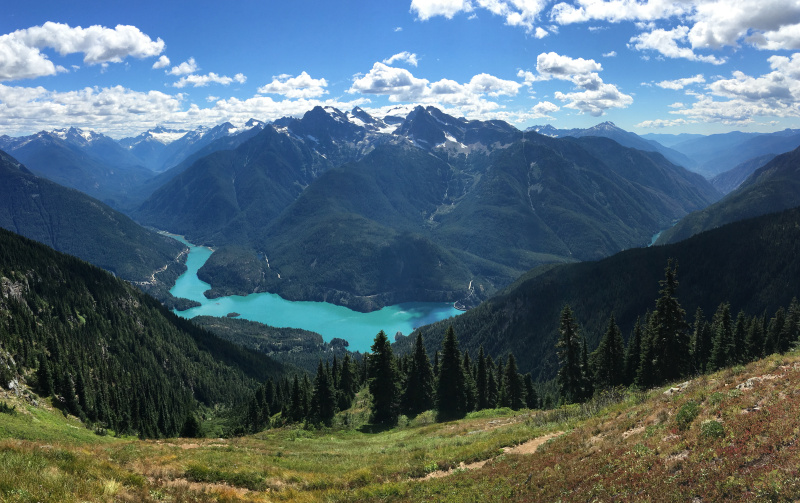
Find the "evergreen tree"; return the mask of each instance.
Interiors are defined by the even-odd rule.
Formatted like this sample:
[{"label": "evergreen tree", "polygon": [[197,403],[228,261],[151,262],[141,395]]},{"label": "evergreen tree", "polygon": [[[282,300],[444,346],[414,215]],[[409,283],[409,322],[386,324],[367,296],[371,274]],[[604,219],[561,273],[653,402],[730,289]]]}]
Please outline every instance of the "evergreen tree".
[{"label": "evergreen tree", "polygon": [[781,346],[781,337],[786,319],[785,309],[781,306],[776,312],[774,317],[769,322],[766,333],[765,349],[764,353],[767,355],[774,353],[780,352]]},{"label": "evergreen tree", "polygon": [[594,379],[595,388],[611,388],[617,386],[622,385],[625,379],[625,352],[624,343],[621,332],[616,323],[614,316],[612,314],[606,331],[597,348],[592,354],[591,363]]},{"label": "evergreen tree", "polygon": [[685,312],[681,307],[676,296],[678,282],[676,278],[677,272],[677,265],[670,259],[665,270],[665,279],[660,282],[661,288],[660,292],[661,296],[656,302],[656,310],[650,315],[651,350],[653,361],[653,372],[654,380],[658,383],[676,379],[686,374],[690,366],[689,339],[685,317]]},{"label": "evergreen tree", "polygon": [[349,354],[346,353],[341,364],[341,372],[338,384],[337,394],[338,408],[341,410],[345,410],[349,409],[356,394],[356,376]]},{"label": "evergreen tree", "polygon": [[492,409],[498,406],[499,393],[498,390],[498,383],[496,367],[491,356],[488,356],[486,360],[487,384],[487,401],[486,408]]},{"label": "evergreen tree", "polygon": [[639,318],[637,318],[633,331],[629,339],[625,355],[625,384],[633,384],[636,380],[637,371],[640,366],[642,338],[642,327]]},{"label": "evergreen tree", "polygon": [[316,423],[331,426],[336,410],[335,392],[330,369],[322,364],[322,360],[320,358],[314,382],[314,388],[312,398],[312,415]]},{"label": "evergreen tree", "polygon": [[585,401],[592,397],[594,393],[594,385],[592,371],[589,364],[587,344],[585,337],[581,337],[582,342],[581,345],[581,364],[582,386],[582,391],[581,402]]},{"label": "evergreen tree", "polygon": [[481,344],[479,351],[477,364],[476,379],[477,409],[480,410],[488,408],[488,385],[487,364],[483,347]]},{"label": "evergreen tree", "polygon": [[465,405],[466,411],[472,411],[476,409],[477,401],[477,389],[474,377],[472,371],[472,364],[468,352],[465,351],[462,362],[463,371],[465,378]]},{"label": "evergreen tree", "polygon": [[538,408],[538,395],[535,389],[530,373],[526,373],[524,377],[525,399],[526,406],[530,409],[534,409]]},{"label": "evergreen tree", "polygon": [[374,423],[395,425],[399,414],[399,390],[398,386],[399,374],[391,346],[385,332],[381,330],[377,335],[371,348],[369,389],[372,396],[371,421]]},{"label": "evergreen tree", "polygon": [[440,421],[462,418],[466,413],[466,387],[461,355],[452,325],[447,328],[443,342],[441,359],[439,364],[440,370],[438,378],[436,395],[437,407],[437,416]]},{"label": "evergreen tree", "polygon": [[401,411],[408,416],[415,416],[422,412],[433,409],[435,404],[435,382],[433,369],[424,346],[422,335],[418,332],[413,356],[410,363],[408,376],[401,400]]},{"label": "evergreen tree", "polygon": [[560,337],[556,345],[558,353],[559,368],[557,376],[557,382],[561,399],[565,403],[579,402],[583,396],[583,375],[581,367],[581,348],[579,328],[573,317],[572,309],[566,305],[561,312],[559,329]]},{"label": "evergreen tree", "polygon": [[519,410],[526,405],[524,384],[522,378],[518,372],[516,362],[513,354],[509,353],[507,363],[505,367],[505,377],[504,381],[508,403],[509,407],[514,410]]},{"label": "evergreen tree", "polygon": [[730,305],[727,303],[722,303],[718,308],[713,318],[712,324],[713,344],[708,368],[711,370],[718,370],[724,368],[730,364],[732,360],[733,350],[733,329],[730,311]]},{"label": "evergreen tree", "polygon": [[696,311],[691,341],[692,347],[692,360],[695,373],[702,373],[706,371],[706,365],[710,358],[712,341],[710,326],[705,319],[704,312],[699,306]]},{"label": "evergreen tree", "polygon": [[733,339],[731,359],[731,363],[744,363],[748,361],[745,356],[746,350],[745,343],[747,331],[747,318],[745,312],[740,310],[736,320],[735,327],[733,331]]}]

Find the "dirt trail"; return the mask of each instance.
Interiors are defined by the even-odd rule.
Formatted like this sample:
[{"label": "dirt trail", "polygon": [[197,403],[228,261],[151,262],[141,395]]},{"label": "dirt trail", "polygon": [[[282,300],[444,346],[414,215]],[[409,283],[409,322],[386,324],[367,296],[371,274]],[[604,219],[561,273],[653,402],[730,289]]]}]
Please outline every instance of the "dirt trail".
[{"label": "dirt trail", "polygon": [[[522,444],[512,447],[507,447],[503,448],[503,454],[533,454],[542,445],[548,441],[563,434],[563,430],[532,439]],[[470,470],[482,468],[488,462],[497,458],[490,458],[490,459],[479,461],[472,463],[466,464],[462,462],[457,468],[446,470],[440,470],[432,472],[421,479],[426,480],[445,477],[454,473],[458,470]]]}]

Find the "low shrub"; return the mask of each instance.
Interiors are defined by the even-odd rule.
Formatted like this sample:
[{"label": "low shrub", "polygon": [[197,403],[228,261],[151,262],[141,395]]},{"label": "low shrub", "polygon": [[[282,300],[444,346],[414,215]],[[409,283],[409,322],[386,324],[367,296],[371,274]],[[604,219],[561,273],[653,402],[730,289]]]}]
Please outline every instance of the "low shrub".
[{"label": "low shrub", "polygon": [[700,436],[705,439],[716,439],[723,438],[725,435],[724,427],[718,421],[712,420],[705,420],[701,425]]},{"label": "low shrub", "polygon": [[689,401],[681,407],[676,416],[676,422],[677,428],[681,431],[687,431],[693,421],[700,413],[700,407],[695,401]]}]

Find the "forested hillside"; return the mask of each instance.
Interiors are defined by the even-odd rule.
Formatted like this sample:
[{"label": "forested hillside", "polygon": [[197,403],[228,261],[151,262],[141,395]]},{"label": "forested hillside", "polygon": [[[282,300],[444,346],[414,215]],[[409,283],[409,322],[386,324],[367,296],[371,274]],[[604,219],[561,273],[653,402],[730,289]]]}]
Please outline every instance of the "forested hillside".
[{"label": "forested hillside", "polygon": [[106,205],[76,190],[67,188],[35,175],[12,157],[0,150],[0,226],[45,244],[59,251],[76,256],[127,280],[153,286],[163,276],[173,279],[185,269],[180,259],[185,247],[177,241],[143,228],[129,218]]},{"label": "forested hillside", "polygon": [[719,201],[702,210],[689,214],[674,226],[662,233],[657,242],[660,244],[677,242],[704,230],[712,229],[731,222],[791,208],[800,205],[800,148],[776,157],[755,171],[735,190]]},{"label": "forested hillside", "polygon": [[[538,268],[531,271],[496,296],[461,316],[420,329],[430,353],[439,348],[446,325],[452,323],[464,349],[475,355],[481,344],[490,355],[516,354],[521,372],[532,372],[535,378],[546,380],[554,377],[558,368],[555,345],[558,338],[558,321],[564,304],[571,306],[587,340],[590,351],[596,347],[613,314],[627,340],[637,319],[654,309],[664,268],[671,258],[677,266],[677,297],[690,318],[698,307],[708,314],[715,312],[721,303],[729,303],[731,314],[743,310],[751,316],[788,306],[794,296],[800,296],[800,265],[795,259],[800,251],[800,208],[788,211],[739,222],[706,232],[674,245],[628,250],[599,261]],[[409,352],[412,336],[397,343],[397,352]]]},{"label": "forested hillside", "polygon": [[282,375],[282,367],[265,356],[224,341],[167,311],[159,302],[96,267],[4,230],[0,230],[0,382],[25,381],[43,396],[55,396],[54,403],[91,424],[117,432],[145,437],[176,436],[197,407],[232,406],[246,402],[259,382]]}]

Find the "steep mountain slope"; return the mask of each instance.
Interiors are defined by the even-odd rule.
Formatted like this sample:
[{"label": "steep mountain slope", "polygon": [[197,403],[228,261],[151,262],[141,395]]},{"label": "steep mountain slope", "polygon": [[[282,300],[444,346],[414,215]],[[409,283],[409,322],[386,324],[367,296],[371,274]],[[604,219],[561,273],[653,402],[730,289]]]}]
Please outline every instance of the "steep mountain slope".
[{"label": "steep mountain slope", "polygon": [[199,403],[209,407],[231,405],[248,399],[259,381],[282,374],[282,367],[266,357],[226,342],[172,314],[154,299],[96,267],[5,230],[0,230],[0,366],[6,387],[9,381],[33,383],[42,396],[54,395],[54,403],[68,412],[100,427],[126,434],[137,434],[143,437],[176,436]]},{"label": "steep mountain slope", "polygon": [[718,202],[704,209],[687,216],[672,228],[665,231],[658,239],[657,244],[674,243],[700,232],[742,219],[782,210],[800,205],[800,148],[778,156],[752,174],[734,191]]},{"label": "steep mountain slope", "polygon": [[800,131],[788,129],[783,131],[767,134],[734,132],[723,134],[711,135],[686,141],[673,146],[674,149],[679,151],[696,161],[697,165],[694,169],[708,178],[712,178],[735,167],[744,160],[751,159],[767,154],[777,155],[796,149],[800,144]]},{"label": "steep mountain slope", "polygon": [[35,175],[9,155],[0,150],[0,226],[92,263],[114,273],[124,279],[135,282],[153,282],[155,272],[171,267],[177,270],[184,266],[176,260],[186,248],[174,240],[143,228],[130,219],[102,203],[76,190],[67,188]]},{"label": "steep mountain slope", "polygon": [[[219,248],[200,272],[217,294],[271,290],[292,299],[323,299],[361,309],[371,309],[399,300],[455,300],[471,293],[482,299],[536,264],[600,258],[622,249],[649,243],[651,236],[688,212],[703,207],[720,197],[704,179],[666,161],[661,155],[628,149],[606,138],[556,139],[520,131],[501,121],[469,121],[447,115],[432,107],[416,107],[396,129],[357,110],[347,114],[320,106],[299,119],[282,120],[231,152],[219,152],[201,159],[150,197],[135,215],[145,223],[186,235],[190,240]],[[235,257],[243,258],[248,267],[237,266]]]},{"label": "steep mountain slope", "polygon": [[[800,295],[800,263],[795,259],[800,251],[800,208],[778,214],[773,214],[728,225],[672,245],[628,250],[599,261],[543,267],[532,270],[499,294],[461,316],[420,329],[430,353],[439,349],[446,327],[452,324],[464,349],[474,356],[481,345],[494,357],[503,357],[510,351],[516,355],[521,372],[531,371],[535,377],[545,380],[554,377],[558,366],[555,352],[559,314],[565,304],[571,305],[591,349],[595,348],[613,313],[626,338],[637,317],[654,308],[664,268],[670,257],[678,263],[678,300],[690,317],[698,307],[711,314],[721,302],[730,302],[732,314],[744,308],[748,313],[773,312],[779,307],[788,305],[793,297]],[[410,351],[415,334],[396,343],[396,351]]]},{"label": "steep mountain slope", "polygon": [[719,191],[724,194],[728,194],[737,188],[755,171],[776,157],[774,154],[764,154],[744,162],[731,169],[716,176],[710,180],[711,184]]},{"label": "steep mountain slope", "polygon": [[329,164],[326,159],[289,135],[283,134],[268,126],[256,136],[235,149],[216,152],[199,160],[156,191],[133,215],[143,223],[185,235],[192,242],[214,245],[252,243],[253,233],[274,218],[299,195],[313,179],[316,173],[328,168]]},{"label": "steep mountain slope", "polygon": [[43,132],[27,137],[16,138],[0,137],[0,149],[12,155],[35,173],[64,186],[74,188],[117,208],[124,207],[129,201],[128,193],[154,175],[151,171],[143,166],[136,158],[111,139],[104,136],[71,128],[65,131]]},{"label": "steep mountain slope", "polygon": [[565,130],[557,129],[549,125],[545,126],[535,126],[528,129],[544,135],[557,138],[574,137],[578,138],[589,137],[602,137],[611,139],[623,146],[649,152],[658,152],[671,162],[677,165],[691,169],[695,168],[696,163],[693,159],[678,151],[653,140],[648,140],[634,133],[623,130],[611,122],[603,122],[591,128],[581,129],[571,129]]}]

